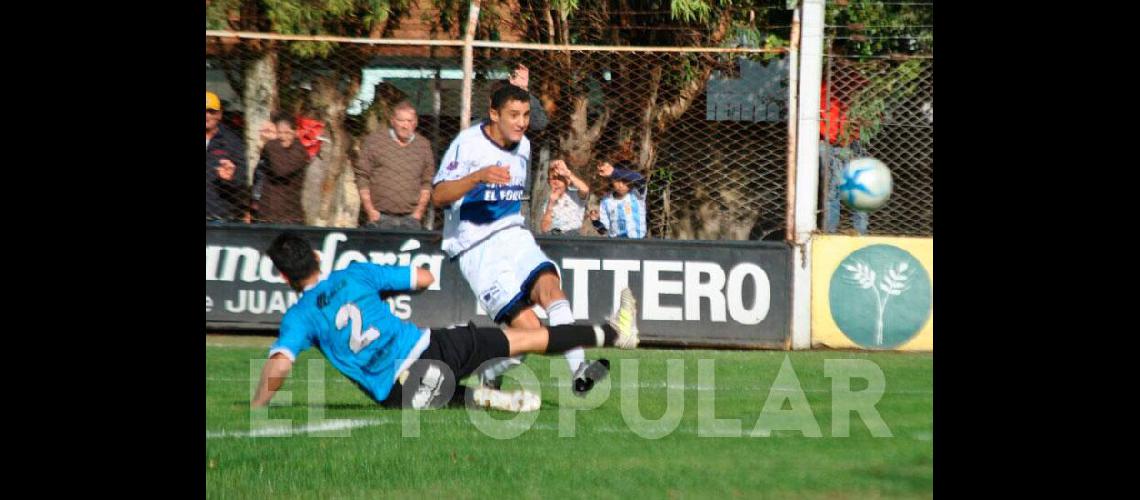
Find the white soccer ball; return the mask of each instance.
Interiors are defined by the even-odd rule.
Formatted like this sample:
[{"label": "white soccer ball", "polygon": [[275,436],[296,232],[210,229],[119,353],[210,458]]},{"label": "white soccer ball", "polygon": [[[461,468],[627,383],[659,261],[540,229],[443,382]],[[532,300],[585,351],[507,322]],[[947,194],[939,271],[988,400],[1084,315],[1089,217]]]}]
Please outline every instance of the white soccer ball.
[{"label": "white soccer ball", "polygon": [[842,178],[838,190],[842,203],[854,210],[866,212],[877,210],[886,204],[891,194],[893,185],[890,169],[882,162],[872,157],[862,157],[851,160],[842,172]]}]

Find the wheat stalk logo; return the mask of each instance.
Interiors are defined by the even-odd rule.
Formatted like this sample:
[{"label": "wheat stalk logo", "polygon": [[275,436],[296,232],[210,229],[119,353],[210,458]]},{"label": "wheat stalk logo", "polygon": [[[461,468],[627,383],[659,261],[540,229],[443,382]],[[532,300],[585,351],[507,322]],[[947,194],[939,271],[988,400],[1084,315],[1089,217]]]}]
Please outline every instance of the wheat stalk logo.
[{"label": "wheat stalk logo", "polygon": [[883,345],[884,315],[890,298],[900,296],[910,288],[909,280],[910,276],[908,263],[900,262],[893,266],[888,266],[886,272],[876,284],[877,273],[867,264],[856,259],[853,264],[844,264],[843,267],[850,272],[849,278],[860,288],[874,293],[878,306],[876,327],[874,341],[875,345]]}]

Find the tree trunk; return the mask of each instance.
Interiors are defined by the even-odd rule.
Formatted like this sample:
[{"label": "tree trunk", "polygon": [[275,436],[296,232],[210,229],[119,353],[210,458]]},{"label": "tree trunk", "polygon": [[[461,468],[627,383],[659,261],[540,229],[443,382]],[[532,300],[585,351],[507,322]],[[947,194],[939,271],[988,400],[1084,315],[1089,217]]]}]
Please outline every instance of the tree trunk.
[{"label": "tree trunk", "polygon": [[580,95],[573,98],[574,108],[570,118],[568,132],[561,137],[560,148],[564,154],[567,165],[575,171],[577,175],[582,176],[589,164],[593,159],[593,150],[609,119],[610,113],[608,109],[603,110],[602,114],[592,125],[588,125],[588,98],[584,95]]},{"label": "tree trunk", "polygon": [[278,60],[276,50],[270,48],[260,55],[244,69],[244,87],[242,95],[245,126],[244,138],[247,157],[247,179],[252,184],[254,170],[257,164],[262,146],[259,131],[261,125],[270,118],[271,114],[278,106],[277,64]]},{"label": "tree trunk", "polygon": [[655,67],[650,74],[650,83],[647,100],[644,106],[640,125],[641,133],[638,162],[648,173],[653,169],[656,158],[656,143],[654,135],[654,124],[655,118],[659,111],[657,100],[663,70],[659,67]]},{"label": "tree trunk", "polygon": [[[541,234],[542,230],[541,223],[549,200],[550,190],[548,174],[550,159],[550,148],[544,143],[537,153],[537,161],[531,161],[532,166],[529,178],[532,185],[529,191],[530,195],[528,215],[531,228],[535,234]],[[532,150],[532,159],[535,156]]]},{"label": "tree trunk", "polygon": [[[722,240],[747,240],[760,215],[754,208],[755,195],[745,192],[749,179],[744,173],[731,168],[723,159],[723,151],[715,150],[707,165],[691,166],[680,171],[681,176],[700,170],[713,171],[720,175],[705,176],[685,201],[681,196],[669,200],[669,205],[676,206],[676,213],[671,211],[659,217],[667,220],[663,233],[679,239]],[[650,83],[641,123],[639,161],[649,179],[656,166],[659,135],[670,129],[689,110],[696,99],[705,91],[712,66],[707,64],[694,79],[686,83],[672,102],[658,103],[662,71],[659,67],[651,70]]]},{"label": "tree trunk", "polygon": [[320,77],[313,80],[310,104],[325,125],[320,152],[310,165],[303,196],[303,203],[306,214],[306,224],[324,227],[356,227],[360,203],[359,196],[354,179],[350,150],[353,144],[353,138],[345,127],[345,122],[349,96],[355,95],[354,91],[347,92],[337,89],[337,78]]}]

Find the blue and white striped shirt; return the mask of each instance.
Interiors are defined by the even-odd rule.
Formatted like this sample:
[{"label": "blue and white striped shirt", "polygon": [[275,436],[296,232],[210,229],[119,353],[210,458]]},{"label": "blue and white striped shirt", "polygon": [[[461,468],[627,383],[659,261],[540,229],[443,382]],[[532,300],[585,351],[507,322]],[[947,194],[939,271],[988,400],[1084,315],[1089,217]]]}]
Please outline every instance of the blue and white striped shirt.
[{"label": "blue and white striped shirt", "polygon": [[612,193],[602,199],[599,206],[599,220],[606,229],[608,237],[643,238],[647,235],[646,212],[646,206],[644,198],[637,195],[636,191],[631,191],[620,199],[616,199]]}]

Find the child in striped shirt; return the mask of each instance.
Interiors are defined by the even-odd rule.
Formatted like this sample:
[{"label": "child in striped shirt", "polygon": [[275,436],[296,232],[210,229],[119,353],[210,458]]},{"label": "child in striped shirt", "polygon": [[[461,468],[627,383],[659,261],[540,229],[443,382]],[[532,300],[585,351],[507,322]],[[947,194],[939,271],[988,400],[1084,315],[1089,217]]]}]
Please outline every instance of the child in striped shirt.
[{"label": "child in striped shirt", "polygon": [[645,238],[647,234],[645,192],[645,180],[640,174],[628,169],[614,167],[607,162],[599,166],[599,174],[611,180],[612,191],[600,201],[599,209],[590,211],[590,215],[593,225],[597,231],[610,237],[637,238]]}]

